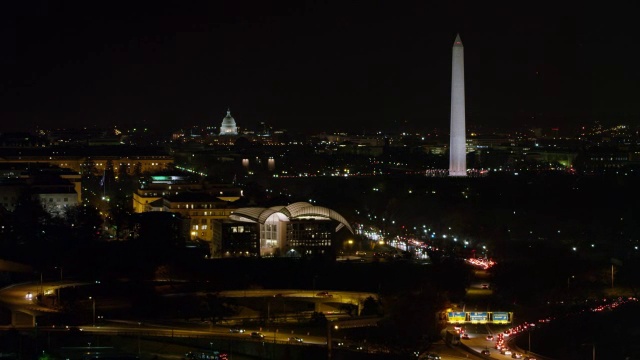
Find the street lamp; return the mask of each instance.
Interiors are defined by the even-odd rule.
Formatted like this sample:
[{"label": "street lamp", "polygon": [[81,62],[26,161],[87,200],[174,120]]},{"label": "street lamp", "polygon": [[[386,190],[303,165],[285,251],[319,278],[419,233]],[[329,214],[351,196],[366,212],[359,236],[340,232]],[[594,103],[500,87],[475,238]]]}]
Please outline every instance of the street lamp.
[{"label": "street lamp", "polygon": [[141,322],[138,322],[139,327],[138,334],[138,356],[140,356],[141,352]]},{"label": "street lamp", "polygon": [[95,321],[95,308],[96,310],[95,299],[93,297],[89,297],[90,300],[92,300],[92,312],[93,326],[95,327],[96,322]]},{"label": "street lamp", "polygon": [[587,345],[591,345],[592,347],[592,360],[595,360],[596,358],[596,356],[595,343],[585,343],[580,345],[584,346]]},{"label": "street lamp", "polygon": [[567,288],[569,291],[570,283],[570,279],[572,279],[576,277],[572,275],[571,276],[567,278]]},{"label": "street lamp", "polygon": [[[60,285],[57,290],[57,304],[59,308],[61,305],[61,293],[62,285]],[[60,281],[62,281],[63,277],[63,269],[60,265],[60,267],[56,267],[55,268],[60,270]]]},{"label": "street lamp", "polygon": [[60,271],[60,280],[64,279],[63,278],[63,268],[61,267],[55,267],[55,269],[59,269]]}]

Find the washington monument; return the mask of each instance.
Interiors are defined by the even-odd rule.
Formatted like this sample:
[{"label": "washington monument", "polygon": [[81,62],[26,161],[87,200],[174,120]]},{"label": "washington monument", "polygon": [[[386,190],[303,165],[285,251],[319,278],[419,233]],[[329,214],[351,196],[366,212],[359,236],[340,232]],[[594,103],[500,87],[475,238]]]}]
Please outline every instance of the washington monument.
[{"label": "washington monument", "polygon": [[466,145],[465,122],[465,96],[464,73],[464,49],[459,34],[456,35],[452,50],[452,75],[451,98],[451,114],[450,137],[450,155],[449,176],[467,176],[466,165]]}]

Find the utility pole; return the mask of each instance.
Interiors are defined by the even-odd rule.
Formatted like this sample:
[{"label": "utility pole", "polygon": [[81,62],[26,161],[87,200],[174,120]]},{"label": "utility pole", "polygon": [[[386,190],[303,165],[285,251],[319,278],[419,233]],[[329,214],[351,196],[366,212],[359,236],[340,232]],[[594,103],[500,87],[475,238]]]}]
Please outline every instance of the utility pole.
[{"label": "utility pole", "polygon": [[[60,285],[57,290],[57,304],[59,308],[61,305],[61,293],[62,285]],[[63,277],[63,272],[62,274],[63,269],[61,266],[60,267],[56,267],[56,269],[59,268],[60,272],[60,281],[62,281]]]},{"label": "utility pole", "polygon": [[141,351],[141,343],[140,339],[141,333],[140,335],[141,329],[141,322],[138,322],[139,327],[138,334],[138,357],[140,357]]},{"label": "utility pole", "polygon": [[94,328],[96,324],[96,320],[95,309],[96,309],[95,302],[95,298],[91,297],[88,298],[91,300],[92,300],[92,318],[93,326]]},{"label": "utility pole", "polygon": [[274,336],[272,350],[273,359],[275,360],[276,358],[276,337],[278,330],[279,329],[274,329]]},{"label": "utility pole", "polygon": [[614,266],[615,265],[611,264],[611,286],[613,290],[614,287]]},{"label": "utility pole", "polygon": [[596,354],[595,343],[585,343],[580,345],[584,346],[587,345],[591,345],[592,347],[592,360],[595,360],[596,358]]},{"label": "utility pole", "polygon": [[331,325],[329,321],[327,321],[327,359],[330,360],[331,360],[332,356],[332,342]]}]

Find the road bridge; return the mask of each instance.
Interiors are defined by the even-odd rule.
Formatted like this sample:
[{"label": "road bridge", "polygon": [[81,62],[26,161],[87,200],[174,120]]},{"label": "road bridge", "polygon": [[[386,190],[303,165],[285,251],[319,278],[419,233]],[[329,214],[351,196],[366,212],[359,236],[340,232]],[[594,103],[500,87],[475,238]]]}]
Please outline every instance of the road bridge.
[{"label": "road bridge", "polygon": [[35,326],[37,317],[42,315],[58,313],[58,309],[41,305],[38,301],[39,295],[41,298],[44,294],[57,292],[60,288],[82,286],[92,284],[85,282],[60,281],[48,283],[32,282],[11,285],[4,288],[0,289],[0,304],[11,311],[11,326]]},{"label": "road bridge", "polygon": [[327,307],[323,305],[332,303],[339,304],[349,304],[357,307],[357,315],[360,316],[365,300],[370,297],[378,302],[378,295],[374,293],[364,292],[340,291],[315,290],[283,289],[274,289],[266,290],[262,289],[260,290],[233,290],[221,291],[219,295],[225,297],[237,298],[250,297],[269,297],[285,299],[294,299],[313,302],[315,305],[315,311],[319,312],[323,312]]}]

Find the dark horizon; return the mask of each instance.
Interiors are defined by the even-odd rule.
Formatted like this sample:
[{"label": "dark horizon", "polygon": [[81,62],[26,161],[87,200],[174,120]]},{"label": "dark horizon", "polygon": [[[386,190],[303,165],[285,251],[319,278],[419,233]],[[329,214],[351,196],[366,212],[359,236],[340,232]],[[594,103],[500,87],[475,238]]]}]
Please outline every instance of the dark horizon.
[{"label": "dark horizon", "polygon": [[632,10],[576,8],[566,5],[522,10],[516,6],[495,8],[459,2],[445,6],[418,2],[400,5],[307,1],[297,4],[269,4],[258,2],[198,2],[180,5],[142,1],[134,4],[116,2],[101,6],[96,3],[40,1],[26,5],[13,3],[3,6],[0,39],[4,49],[0,58],[0,115],[3,123],[0,132],[52,128],[105,127],[140,124],[168,132],[189,126],[219,126],[229,106],[240,128],[257,127],[261,122],[294,132],[427,131],[434,128],[449,129],[451,49],[456,33],[460,33],[465,49],[465,62],[467,127],[511,127],[570,128],[595,121],[637,123],[640,110],[633,96],[639,75],[637,51],[628,45],[633,43]]}]

